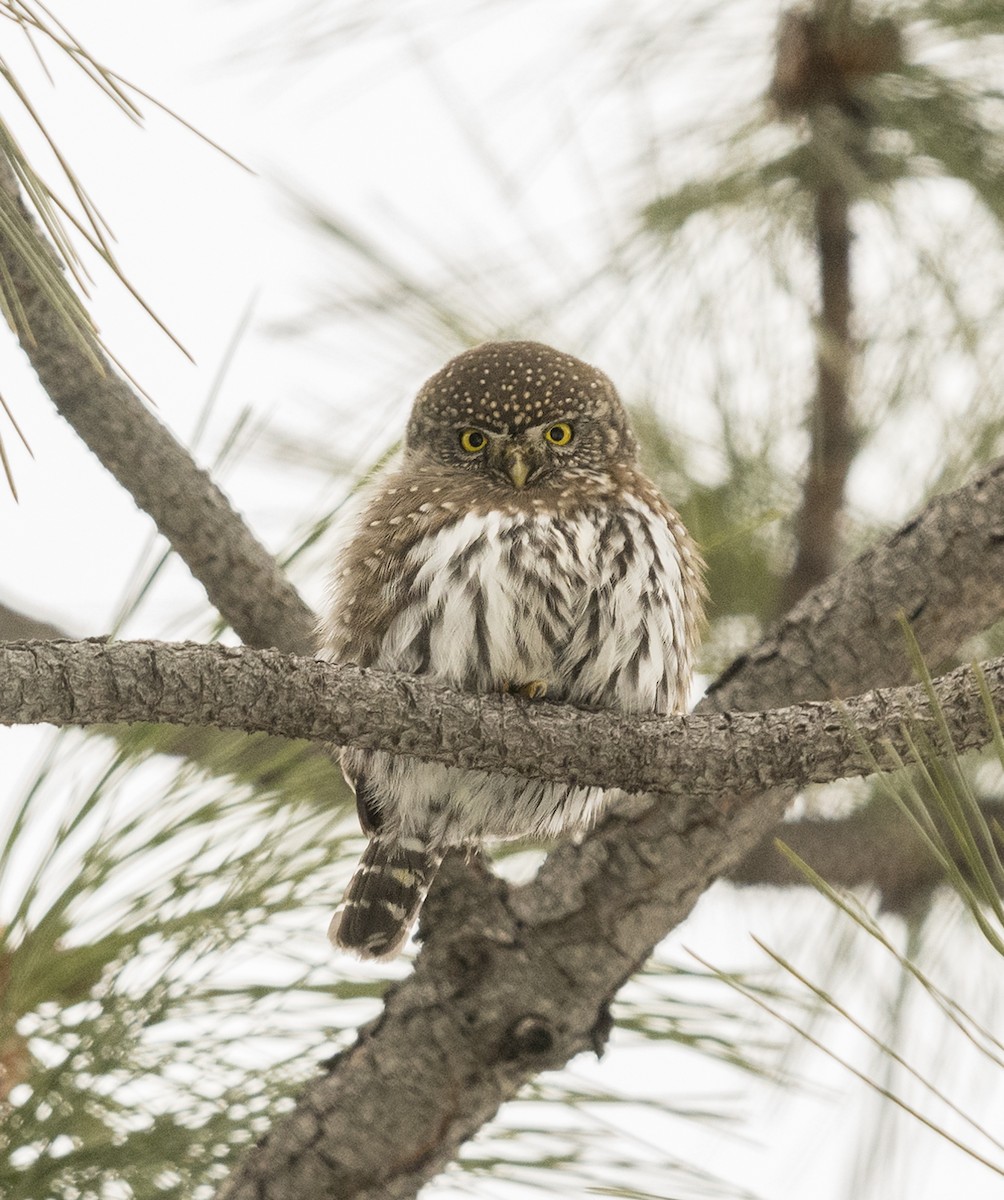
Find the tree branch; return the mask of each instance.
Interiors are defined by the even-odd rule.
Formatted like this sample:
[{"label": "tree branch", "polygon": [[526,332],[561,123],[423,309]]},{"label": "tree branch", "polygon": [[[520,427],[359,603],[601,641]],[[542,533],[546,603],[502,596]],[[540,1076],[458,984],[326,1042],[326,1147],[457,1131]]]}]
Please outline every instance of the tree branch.
[{"label": "tree branch", "polygon": [[[145,642],[66,641],[0,644],[0,723],[104,724],[141,721],[223,728],[389,751],[461,766],[642,793],[711,799],[777,788],[792,794],[805,786],[892,768],[911,753],[908,734],[937,741],[942,720],[957,752],[982,747],[993,737],[973,669],[963,666],[933,682],[939,713],[932,711],[923,686],[876,690],[841,702],[810,702],[771,711],[642,718],[545,703],[527,703],[507,695],[473,695],[432,687],[413,676],[389,674],[241,647]],[[1004,709],[1004,660],[981,664],[990,699]]]},{"label": "tree branch", "polygon": [[[0,234],[0,264],[19,300],[22,317],[17,333],[23,350],[57,409],[112,475],[150,516],[208,593],[209,599],[242,639],[250,645],[273,646],[291,653],[311,653],[315,645],[314,617],[275,562],[204,471],[198,468],[184,447],[157,421],[108,361],[96,343],[86,349],[39,286],[21,253]],[[17,206],[23,220],[23,232],[56,262],[57,257],[24,205],[8,162],[0,154],[0,186]]]},{"label": "tree branch", "polygon": [[67,637],[66,633],[50,623],[20,612],[0,602],[0,642],[37,639],[57,639]]},{"label": "tree branch", "polygon": [[[296,750],[286,738],[248,737],[207,727],[159,725],[155,730],[128,729],[123,725],[97,726],[96,732],[116,739],[124,751],[134,755],[142,751],[185,758],[211,776],[231,778],[257,787],[266,782],[275,787],[277,770],[281,770],[282,787],[287,794],[312,794],[325,797],[328,802],[350,804],[351,795],[328,748],[306,743]],[[62,629],[12,609],[0,602],[0,642],[67,639],[69,635]]]},{"label": "tree branch", "polygon": [[[551,853],[534,882],[514,889],[448,859],[425,907],[420,933],[425,940],[411,976],[388,995],[382,1015],[304,1091],[295,1109],[240,1160],[217,1200],[405,1200],[447,1164],[463,1143],[537,1072],[561,1066],[577,1052],[600,1047],[610,1026],[609,1001],[660,939],[686,917],[701,894],[768,834],[784,812],[786,794],[769,791],[686,824],[675,805],[655,804],[639,815],[614,815],[580,845],[564,844]],[[808,595],[755,650],[738,661],[707,698],[705,709],[752,709],[903,681],[910,674],[896,615],[905,608],[928,662],[934,666],[1004,614],[1004,463],[998,461],[959,491],[932,501],[921,515]]]},{"label": "tree branch", "polygon": [[[934,889],[945,883],[941,868],[912,833],[909,825],[894,806],[874,800],[842,818],[805,817],[782,824],[777,835],[832,885],[845,887],[868,886],[879,892],[883,909],[900,912],[914,911]],[[263,736],[252,740],[208,727],[160,725],[153,746],[158,753],[183,756],[209,772],[255,782],[260,774],[273,772],[276,754],[283,753],[284,776],[289,773],[287,741]],[[777,849],[773,832],[727,875],[730,883],[742,887],[806,887],[805,877]],[[67,638],[65,632],[0,604],[0,641]],[[315,746],[306,743],[294,769],[301,770],[309,758],[311,775],[324,773],[326,789],[337,792],[341,777],[328,756]],[[987,826],[1004,825],[1004,803],[989,798],[980,804]],[[98,730],[120,738],[126,727],[113,725]]]},{"label": "tree branch", "polygon": [[[801,507],[795,519],[796,558],[781,588],[780,611],[784,612],[831,573],[835,565],[838,540],[838,522],[843,503],[845,483],[853,458],[854,442],[851,424],[848,380],[852,358],[850,330],[851,300],[850,277],[851,261],[850,202],[846,187],[834,176],[820,182],[814,196],[815,235],[819,264],[821,306],[817,333],[816,389],[810,413],[811,441]],[[838,149],[830,145],[830,155]]]},{"label": "tree branch", "polygon": [[[878,796],[842,818],[805,817],[783,823],[728,874],[728,881],[738,886],[807,887],[806,877],[777,849],[776,840],[782,841],[832,886],[845,888],[870,887],[879,893],[882,910],[904,913],[918,912],[934,890],[947,884],[944,871],[897,806]],[[1004,801],[987,797],[978,804],[989,829],[1004,828]],[[971,869],[955,838],[945,839],[956,865],[966,873]],[[998,852],[1004,852],[1004,847],[998,842]]]}]

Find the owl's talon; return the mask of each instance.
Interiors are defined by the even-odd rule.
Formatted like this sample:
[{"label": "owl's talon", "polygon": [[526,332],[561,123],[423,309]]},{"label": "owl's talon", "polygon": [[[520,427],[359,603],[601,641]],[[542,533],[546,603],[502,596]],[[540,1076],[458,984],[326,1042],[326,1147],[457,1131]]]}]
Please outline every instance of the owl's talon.
[{"label": "owl's talon", "polygon": [[513,692],[529,700],[535,700],[540,699],[546,696],[548,689],[547,681],[538,679],[529,681],[521,685],[513,685]]}]

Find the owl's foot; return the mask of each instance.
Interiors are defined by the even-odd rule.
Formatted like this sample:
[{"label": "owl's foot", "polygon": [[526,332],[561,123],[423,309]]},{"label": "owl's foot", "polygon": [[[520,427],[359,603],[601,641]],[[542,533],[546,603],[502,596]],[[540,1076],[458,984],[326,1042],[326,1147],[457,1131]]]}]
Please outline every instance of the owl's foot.
[{"label": "owl's foot", "polygon": [[547,681],[537,679],[521,684],[511,683],[508,688],[509,692],[529,700],[537,700],[546,696],[548,689]]},{"label": "owl's foot", "polygon": [[476,844],[468,844],[460,849],[464,853],[467,864],[476,870],[485,873],[490,873],[490,859],[481,846]]}]

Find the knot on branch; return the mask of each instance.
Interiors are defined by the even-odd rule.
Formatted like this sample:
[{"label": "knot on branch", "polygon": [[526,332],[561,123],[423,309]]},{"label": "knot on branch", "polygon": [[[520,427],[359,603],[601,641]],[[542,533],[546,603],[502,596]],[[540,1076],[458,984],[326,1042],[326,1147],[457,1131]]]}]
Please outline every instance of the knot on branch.
[{"label": "knot on branch", "polygon": [[537,1014],[528,1014],[522,1016],[510,1025],[501,1039],[499,1050],[499,1058],[506,1061],[544,1056],[550,1052],[555,1042],[555,1033],[549,1021]]}]

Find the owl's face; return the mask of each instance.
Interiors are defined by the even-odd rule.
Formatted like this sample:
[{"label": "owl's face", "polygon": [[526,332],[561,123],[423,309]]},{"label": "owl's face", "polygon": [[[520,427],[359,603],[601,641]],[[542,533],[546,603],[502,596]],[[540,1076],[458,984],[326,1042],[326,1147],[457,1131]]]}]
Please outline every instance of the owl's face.
[{"label": "owl's face", "polygon": [[488,342],[455,358],[423,386],[415,402],[407,432],[406,453],[449,469],[486,477],[503,486],[518,489],[551,484],[586,473],[601,474],[615,464],[634,464],[637,447],[615,388],[602,372],[571,356],[534,342]]}]

